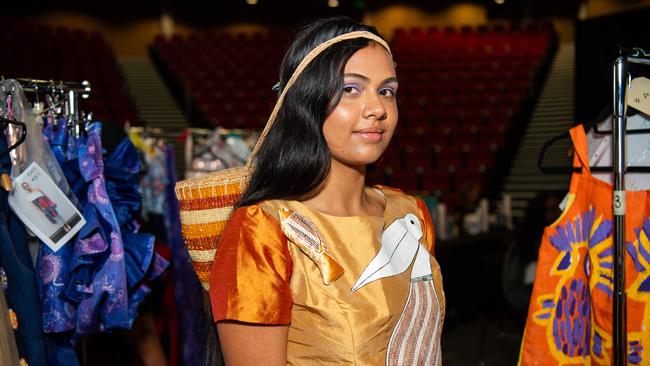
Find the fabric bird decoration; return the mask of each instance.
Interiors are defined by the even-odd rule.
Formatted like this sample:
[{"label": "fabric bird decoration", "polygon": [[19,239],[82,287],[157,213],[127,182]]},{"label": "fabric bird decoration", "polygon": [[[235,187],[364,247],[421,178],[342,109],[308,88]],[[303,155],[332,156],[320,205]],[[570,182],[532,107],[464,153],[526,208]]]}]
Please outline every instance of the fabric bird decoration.
[{"label": "fabric bird decoration", "polygon": [[403,273],[412,264],[409,289],[409,295],[399,320],[394,328],[387,348],[386,365],[390,366],[423,365],[441,365],[441,354],[439,344],[433,340],[437,339],[442,327],[442,306],[436,294],[430,259],[430,253],[424,245],[420,243],[423,233],[422,225],[416,215],[408,214],[402,218],[396,219],[384,232],[381,239],[381,247],[379,251],[359,277],[352,289],[352,293],[375,280]]},{"label": "fabric bird decoration", "polygon": [[422,252],[426,253],[417,257],[421,259],[416,261],[416,265],[412,271],[412,275],[420,276],[431,275],[431,269],[428,260],[428,253],[425,248],[419,249],[422,246],[419,241],[423,235],[422,227],[418,218],[412,214],[407,214],[403,218],[397,219],[384,231],[381,240],[381,247],[378,253],[371,261],[358,279],[352,289],[353,292],[370,283],[378,279],[391,276],[402,273],[411,265],[418,252]]},{"label": "fabric bird decoration", "polygon": [[344,273],[344,269],[333,259],[314,224],[300,214],[285,208],[281,208],[279,212],[281,227],[287,238],[295,244],[316,264],[320,271],[325,285],[328,285],[338,279]]}]

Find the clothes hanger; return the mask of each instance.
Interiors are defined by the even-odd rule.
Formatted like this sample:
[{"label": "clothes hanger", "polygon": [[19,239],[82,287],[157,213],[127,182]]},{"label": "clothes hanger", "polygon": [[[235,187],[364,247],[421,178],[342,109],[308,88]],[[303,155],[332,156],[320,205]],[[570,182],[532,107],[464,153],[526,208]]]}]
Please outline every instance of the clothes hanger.
[{"label": "clothes hanger", "polygon": [[[545,174],[568,174],[576,172],[582,172],[582,168],[578,167],[554,166],[544,166],[545,155],[549,147],[550,147],[559,141],[564,140],[570,137],[570,133],[566,132],[561,135],[556,136],[545,142],[540,151],[537,161],[537,165],[540,171]],[[632,173],[650,173],[650,166],[628,166],[625,172]],[[612,166],[594,166],[589,168],[593,172],[612,172]]]},{"label": "clothes hanger", "polygon": [[[544,162],[547,150],[556,143],[570,138],[570,133],[567,131],[546,141],[540,150],[537,161],[537,165],[540,171],[545,174],[568,174],[576,172],[581,172],[582,168],[578,167],[556,166],[545,166]],[[605,135],[611,134],[611,131],[605,130],[598,130],[597,124],[610,116],[611,107],[606,107],[596,118],[582,125],[587,133],[591,128],[596,134]],[[625,172],[632,173],[650,173],[650,167],[646,166],[628,166]],[[593,172],[612,172],[612,166],[594,166],[589,168]],[[641,134],[650,134],[650,129],[632,129],[626,131],[626,134],[636,135]],[[633,115],[637,113],[631,109],[629,115]]]},{"label": "clothes hanger", "polygon": [[21,128],[21,134],[18,140],[14,144],[10,146],[4,151],[0,152],[0,158],[5,156],[15,149],[25,141],[27,133],[27,128],[25,123],[16,120],[8,119],[0,116],[0,122],[5,129],[9,124],[17,126]]},{"label": "clothes hanger", "polygon": [[[2,90],[6,95],[6,108],[0,116],[0,124],[4,130],[10,125],[14,125],[20,127],[21,134],[17,141],[12,145],[0,152],[0,163],[10,152],[14,150],[25,141],[27,133],[27,128],[25,123],[17,120],[13,117],[13,113],[11,109],[12,101],[12,95],[4,89],[4,85],[2,85]],[[8,192],[12,190],[12,185],[10,176],[7,172],[3,172],[0,176],[0,185]],[[3,165],[11,166],[11,161],[6,161]],[[4,138],[4,136],[0,137],[0,138]]]},{"label": "clothes hanger", "polygon": [[[0,152],[0,160],[6,156],[24,142],[26,138],[27,132],[26,124],[22,122],[2,117],[0,117],[0,122],[5,129],[9,124],[17,126],[21,128],[21,134],[18,140],[12,145],[3,151]],[[0,185],[8,192],[12,190],[12,185],[10,176],[7,172],[3,172],[0,176]],[[9,165],[11,164],[9,161]]]},{"label": "clothes hanger", "polygon": [[[588,132],[590,127],[596,134],[601,135],[611,135],[613,131],[609,130],[601,130],[598,128],[598,124],[607,118],[611,118],[611,104],[601,112],[597,118],[585,124],[585,131]],[[650,134],[650,129],[626,129],[626,135],[646,134]],[[629,108],[627,113],[627,117],[631,117],[637,115],[639,112],[633,108]]]}]

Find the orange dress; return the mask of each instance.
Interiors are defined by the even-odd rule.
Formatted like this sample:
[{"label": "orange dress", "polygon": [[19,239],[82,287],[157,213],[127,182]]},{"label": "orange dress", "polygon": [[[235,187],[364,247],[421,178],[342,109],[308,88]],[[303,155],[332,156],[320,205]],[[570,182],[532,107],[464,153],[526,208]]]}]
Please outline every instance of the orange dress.
[{"label": "orange dress", "polygon": [[434,233],[428,211],[422,202],[399,191],[378,186],[387,199],[383,217],[344,217],[328,215],[314,210],[297,201],[271,200],[235,210],[222,235],[211,273],[210,294],[215,321],[226,319],[258,324],[289,324],[287,351],[288,365],[320,364],[325,365],[353,364],[358,365],[437,365],[441,364],[440,337],[444,316],[445,302],[439,265],[433,256]]},{"label": "orange dress", "polygon": [[[570,189],[569,203],[560,218],[545,229],[540,248],[537,268],[519,360],[519,365],[613,365],[612,333],[613,329],[612,317],[613,289],[612,186],[593,177],[590,171],[586,136],[583,127],[579,125],[570,131],[575,148],[574,166],[582,167],[582,173],[573,173]],[[647,191],[626,191],[625,241],[626,255],[625,261],[627,302],[628,365],[650,365],[650,277],[650,219],[650,197]]]}]

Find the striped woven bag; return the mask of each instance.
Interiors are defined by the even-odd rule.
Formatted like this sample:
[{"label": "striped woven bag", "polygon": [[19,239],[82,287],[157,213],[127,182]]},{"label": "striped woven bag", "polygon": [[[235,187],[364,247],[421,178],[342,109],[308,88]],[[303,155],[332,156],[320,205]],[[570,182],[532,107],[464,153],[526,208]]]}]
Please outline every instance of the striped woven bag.
[{"label": "striped woven bag", "polygon": [[357,38],[366,38],[381,44],[390,53],[390,48],[383,39],[372,33],[363,31],[355,31],[335,37],[321,44],[312,50],[300,63],[283,89],[265,126],[246,164],[241,167],[231,168],[200,177],[188,179],[177,183],[175,190],[179,203],[183,236],[196,273],[203,288],[209,291],[209,282],[210,272],[221,234],[236,205],[247,187],[252,171],[252,163],[260,147],[274,123],[278,112],[288,91],[311,61],[331,45],[346,40]]}]

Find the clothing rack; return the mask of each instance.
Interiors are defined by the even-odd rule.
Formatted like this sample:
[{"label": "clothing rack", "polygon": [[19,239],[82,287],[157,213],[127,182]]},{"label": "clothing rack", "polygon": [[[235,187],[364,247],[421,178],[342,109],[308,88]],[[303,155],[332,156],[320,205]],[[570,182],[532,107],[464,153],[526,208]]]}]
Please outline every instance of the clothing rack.
[{"label": "clothing rack", "polygon": [[[611,167],[590,167],[591,171],[605,171],[613,173],[613,195],[612,199],[613,221],[612,235],[613,241],[613,254],[614,260],[613,277],[614,293],[612,318],[613,330],[614,366],[627,366],[628,349],[627,340],[627,315],[625,281],[625,224],[626,204],[625,173],[650,173],[650,166],[626,167],[626,134],[648,134],[648,129],[626,131],[627,111],[626,94],[629,88],[630,76],[628,70],[629,64],[650,65],[650,55],[638,48],[626,49],[617,46],[616,56],[610,59],[613,73],[613,110],[611,121],[612,126],[611,131],[598,131],[596,120],[592,127],[597,134],[612,134],[613,163]],[[546,141],[540,152],[537,163],[540,170],[544,173],[554,174],[580,171],[580,168],[573,167],[569,169],[562,167],[544,166],[544,159],[547,149],[556,142],[569,137],[568,132]]]},{"label": "clothing rack", "polygon": [[87,81],[77,82],[69,82],[49,80],[43,80],[27,78],[18,78],[14,80],[19,82],[25,92],[40,93],[45,93],[60,94],[64,99],[64,111],[69,123],[74,127],[75,136],[80,136],[82,131],[82,122],[79,107],[79,98],[85,99],[89,98],[92,91],[92,87],[91,83]]},{"label": "clothing rack", "polygon": [[50,92],[59,91],[72,92],[79,93],[82,98],[86,99],[90,96],[92,89],[91,83],[87,81],[77,82],[69,82],[49,80],[43,80],[27,78],[15,78],[22,86],[24,91],[29,92],[37,92],[46,91]]},{"label": "clothing rack", "polygon": [[614,342],[614,366],[623,366],[627,364],[627,316],[625,282],[625,214],[626,203],[625,184],[626,120],[626,95],[629,85],[628,64],[639,64],[650,65],[650,56],[640,49],[634,49],[628,50],[620,49],[619,55],[613,63],[613,112],[612,121],[613,143],[613,164],[614,168],[613,175],[614,188],[613,193],[613,209],[614,223],[613,230],[614,246],[614,302],[613,306]]}]

